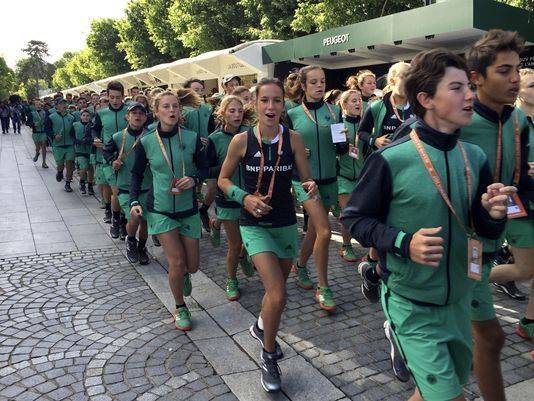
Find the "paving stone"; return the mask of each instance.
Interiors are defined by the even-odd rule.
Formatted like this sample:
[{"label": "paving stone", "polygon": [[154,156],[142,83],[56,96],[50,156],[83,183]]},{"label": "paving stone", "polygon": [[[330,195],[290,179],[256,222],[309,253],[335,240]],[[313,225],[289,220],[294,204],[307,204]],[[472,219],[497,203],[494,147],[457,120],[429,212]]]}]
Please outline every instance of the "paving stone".
[{"label": "paving stone", "polygon": [[[250,370],[254,370],[256,366],[243,351],[238,348],[231,338],[216,338],[214,339],[197,341],[196,344],[213,366],[218,373],[224,375],[238,372],[242,372]],[[228,358],[229,354],[233,357]]]}]

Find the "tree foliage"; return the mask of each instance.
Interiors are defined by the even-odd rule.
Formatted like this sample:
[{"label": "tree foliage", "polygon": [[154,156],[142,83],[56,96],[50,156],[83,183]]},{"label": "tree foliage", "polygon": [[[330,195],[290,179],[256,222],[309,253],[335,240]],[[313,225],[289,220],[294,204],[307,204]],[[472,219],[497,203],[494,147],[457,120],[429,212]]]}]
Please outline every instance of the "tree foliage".
[{"label": "tree foliage", "polygon": [[120,50],[116,47],[120,40],[119,33],[116,20],[108,18],[104,18],[92,21],[90,31],[86,41],[88,49],[90,50],[95,64],[100,64],[99,68],[108,76],[112,76],[130,71],[130,66],[125,58],[127,54],[122,50]]},{"label": "tree foliage", "polygon": [[16,83],[14,71],[8,67],[4,58],[0,56],[0,101],[8,98],[11,93],[15,90]]}]

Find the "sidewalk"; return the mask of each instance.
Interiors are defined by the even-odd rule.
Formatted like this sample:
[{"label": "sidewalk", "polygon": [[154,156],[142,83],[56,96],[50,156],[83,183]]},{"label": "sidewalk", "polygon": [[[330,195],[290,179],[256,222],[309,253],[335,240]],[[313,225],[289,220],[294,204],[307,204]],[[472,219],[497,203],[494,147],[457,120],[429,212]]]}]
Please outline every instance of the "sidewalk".
[{"label": "sidewalk", "polygon": [[[160,248],[149,248],[157,259],[147,266],[131,266],[122,255],[124,244],[107,236],[109,226],[101,223],[102,212],[96,198],[79,196],[76,183],[74,193],[66,193],[55,179],[52,157],[48,155],[49,170],[44,170],[32,162],[33,146],[28,128],[24,127],[22,136],[0,135],[0,202],[5,212],[0,218],[0,399],[139,400],[173,399],[220,400],[405,400],[413,389],[412,384],[402,384],[394,379],[390,367],[387,344],[382,331],[383,315],[378,305],[371,305],[360,295],[356,266],[341,261],[337,255],[338,242],[332,241],[330,252],[331,285],[339,305],[337,313],[329,315],[317,308],[312,291],[299,290],[292,276],[288,282],[288,305],[283,318],[280,336],[285,358],[280,362],[284,392],[276,396],[266,395],[259,383],[259,346],[246,331],[258,314],[263,291],[258,277],[239,277],[242,296],[239,302],[227,302],[225,296],[225,247],[213,249],[207,238],[201,239],[201,271],[193,276],[193,296],[188,302],[193,314],[194,329],[186,334],[173,330],[168,311],[174,307],[167,283],[165,261]],[[534,363],[530,362],[531,347],[513,333],[514,326],[527,304],[496,295],[497,310],[507,337],[502,366],[507,387],[516,401],[531,399],[528,390],[534,387]],[[468,399],[478,398],[477,385],[472,382],[467,389]]]}]

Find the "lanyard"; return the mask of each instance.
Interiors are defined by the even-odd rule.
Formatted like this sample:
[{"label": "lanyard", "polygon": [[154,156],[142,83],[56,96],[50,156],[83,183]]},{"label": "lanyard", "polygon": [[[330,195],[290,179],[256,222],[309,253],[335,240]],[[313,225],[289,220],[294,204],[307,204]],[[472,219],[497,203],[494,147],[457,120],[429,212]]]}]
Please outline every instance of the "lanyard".
[{"label": "lanyard", "polygon": [[[174,178],[176,178],[173,167],[172,163],[169,158],[165,147],[159,134],[158,129],[156,129],[154,133],[156,137],[162,152],[162,154]],[[182,144],[183,143],[182,138],[181,129],[179,125],[178,127],[178,131],[180,146],[183,152],[185,148]],[[182,153],[182,177],[185,177],[185,169],[184,156]]]},{"label": "lanyard", "polygon": [[[519,126],[519,119],[517,111],[513,114],[515,115],[514,124],[515,165],[514,175],[513,180],[513,185],[516,186],[518,185],[520,179],[521,159],[521,150]],[[493,182],[500,182],[501,178],[502,149],[503,131],[503,126],[501,121],[499,121],[498,132],[497,144],[496,159],[495,169],[493,177]]]},{"label": "lanyard", "polygon": [[127,128],[125,128],[122,133],[121,147],[119,153],[118,159],[125,159],[130,155],[137,145],[144,134],[145,133],[144,129],[143,131],[136,139],[134,143],[130,149],[125,153],[124,152],[125,144],[126,142]]},{"label": "lanyard", "polygon": [[[469,235],[469,232],[455,210],[445,190],[437,173],[416,132],[413,129],[410,136],[420,156],[424,163],[426,169],[430,175],[433,182],[444,201],[460,225],[461,229]],[[457,142],[463,158],[464,164],[468,195],[468,206],[471,202],[472,196],[472,174],[466,152],[461,142]],[[474,227],[472,221],[470,226]]]},{"label": "lanyard", "polygon": [[[390,102],[395,115],[399,121],[404,122],[405,120],[401,118],[396,107],[396,104],[394,102],[393,95],[391,95],[390,98]],[[404,113],[403,111],[403,115],[404,117]]]},{"label": "lanyard", "polygon": [[[266,197],[269,201],[271,199],[274,186],[276,172],[278,168],[280,162],[282,150],[283,138],[283,128],[281,124],[279,127],[277,157],[272,175],[270,180],[268,192]],[[265,158],[264,156],[260,129],[258,124],[256,138],[258,142],[260,151],[260,166],[256,188],[256,193],[254,194],[261,197],[260,189],[263,176],[265,162]]]},{"label": "lanyard", "polygon": [[[331,125],[324,125],[318,124],[318,122],[314,119],[309,110],[305,104],[304,100],[301,105],[302,105],[303,110],[307,117],[315,124],[320,127],[328,128]],[[337,122],[337,117],[334,111],[329,103],[325,102],[324,103],[327,107],[330,114],[334,122]]]}]

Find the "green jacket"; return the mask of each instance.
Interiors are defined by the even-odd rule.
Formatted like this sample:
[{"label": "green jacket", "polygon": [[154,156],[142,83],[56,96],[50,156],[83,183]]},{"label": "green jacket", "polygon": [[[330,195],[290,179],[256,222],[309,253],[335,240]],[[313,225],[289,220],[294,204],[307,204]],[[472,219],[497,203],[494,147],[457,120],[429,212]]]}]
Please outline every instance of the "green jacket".
[{"label": "green jacket", "polygon": [[[57,113],[50,114],[45,121],[45,131],[47,135],[50,139],[53,146],[66,147],[73,146],[74,143],[70,134],[71,132],[74,119],[70,114],[66,112],[63,116]],[[58,140],[54,139],[57,134],[61,135],[61,138]]]},{"label": "green jacket", "polygon": [[[339,171],[337,175],[349,180],[354,181],[358,178],[364,163],[364,145],[362,141],[358,141],[358,159],[349,156],[348,152],[339,156]],[[344,124],[348,131],[348,142],[354,146],[356,139],[360,117],[343,117]]]},{"label": "green jacket", "polygon": [[[111,138],[113,134],[125,128],[128,123],[126,119],[127,107],[123,104],[119,109],[115,109],[108,107],[101,109],[95,114],[92,130],[92,134],[93,138],[100,138],[103,144],[106,144]],[[102,152],[101,149],[97,149],[96,154],[96,162],[103,162]]]},{"label": "green jacket", "polygon": [[88,123],[83,123],[79,121],[75,121],[72,126],[71,135],[73,139],[75,150],[77,156],[89,156],[91,152],[92,144],[92,139],[90,135],[89,136],[86,127]]},{"label": "green jacket", "polygon": [[202,104],[198,109],[190,107],[183,107],[182,114],[185,120],[184,122],[184,126],[189,129],[200,134],[202,138],[207,138],[211,132],[215,129],[215,125],[213,117],[211,108],[206,104]]},{"label": "green jacket", "polygon": [[32,129],[33,133],[41,133],[45,132],[44,127],[46,118],[47,118],[46,112],[44,110],[40,110],[39,112],[34,109],[34,110],[29,113],[28,118],[28,124]]}]

